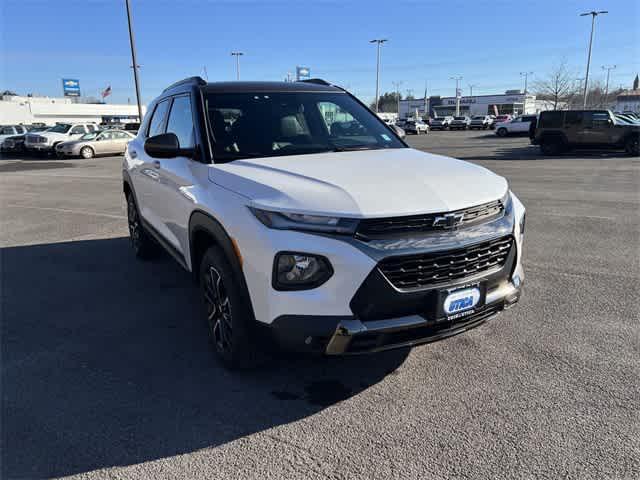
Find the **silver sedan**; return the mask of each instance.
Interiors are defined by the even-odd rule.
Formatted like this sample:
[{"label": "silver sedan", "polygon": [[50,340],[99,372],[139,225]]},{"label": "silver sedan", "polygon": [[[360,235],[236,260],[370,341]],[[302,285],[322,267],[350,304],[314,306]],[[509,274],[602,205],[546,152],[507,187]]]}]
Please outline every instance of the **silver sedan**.
[{"label": "silver sedan", "polygon": [[59,143],[56,147],[56,155],[60,158],[71,156],[79,156],[86,159],[92,158],[97,155],[109,154],[113,155],[118,154],[123,154],[129,141],[136,137],[131,134],[123,130],[109,130],[90,133],[85,134],[77,140]]}]

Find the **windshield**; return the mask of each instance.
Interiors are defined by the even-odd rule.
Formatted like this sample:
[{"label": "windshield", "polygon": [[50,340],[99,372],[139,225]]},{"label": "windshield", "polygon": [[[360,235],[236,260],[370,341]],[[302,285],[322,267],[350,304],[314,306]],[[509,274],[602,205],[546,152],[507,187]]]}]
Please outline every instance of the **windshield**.
[{"label": "windshield", "polygon": [[461,117],[454,117],[455,120],[465,120],[466,118],[467,117],[463,117],[459,116]]},{"label": "windshield", "polygon": [[482,116],[474,116],[473,119],[476,120],[483,120],[486,118]]},{"label": "windshield", "polygon": [[99,132],[93,132],[82,135],[80,138],[80,140],[92,140],[96,138]]},{"label": "windshield", "polygon": [[256,158],[272,156],[296,155],[336,151],[404,148],[403,144],[377,117],[347,94],[328,92],[309,92],[271,93],[261,92],[257,93],[236,93],[208,94],[207,99],[207,108],[215,140],[214,155],[216,162],[226,162],[244,158]]},{"label": "windshield", "polygon": [[71,124],[64,124],[60,123],[62,124],[56,124],[55,126],[48,130],[49,132],[62,133],[67,133],[70,128],[71,128]]}]

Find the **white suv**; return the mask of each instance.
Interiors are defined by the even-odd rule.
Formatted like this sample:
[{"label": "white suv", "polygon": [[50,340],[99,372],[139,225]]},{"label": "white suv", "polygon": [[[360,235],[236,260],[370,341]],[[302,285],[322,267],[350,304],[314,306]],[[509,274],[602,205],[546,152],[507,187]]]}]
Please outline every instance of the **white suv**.
[{"label": "white suv", "polygon": [[413,150],[360,101],[342,89],[320,80],[290,83],[262,82],[206,83],[197,76],[172,84],[152,103],[136,138],[130,142],[123,163],[123,187],[127,202],[131,243],[138,258],[154,256],[159,243],[199,282],[213,348],[229,368],[253,366],[268,342],[293,350],[334,355],[370,352],[442,339],[475,326],[518,301],[524,276],[521,261],[526,210],[501,177],[475,164]]},{"label": "white suv", "polygon": [[55,152],[55,148],[59,143],[78,139],[87,133],[92,133],[98,131],[99,127],[95,124],[87,123],[71,124],[73,123],[57,123],[55,126],[44,131],[36,133],[27,133],[25,137],[25,146],[27,150],[38,152],[46,152],[51,153]]}]

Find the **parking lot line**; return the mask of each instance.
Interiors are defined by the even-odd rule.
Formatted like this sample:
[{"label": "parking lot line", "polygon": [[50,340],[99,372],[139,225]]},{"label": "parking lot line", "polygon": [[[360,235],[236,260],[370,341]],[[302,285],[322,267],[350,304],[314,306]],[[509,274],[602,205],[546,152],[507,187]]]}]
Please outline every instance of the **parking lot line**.
[{"label": "parking lot line", "polygon": [[95,216],[99,216],[108,218],[119,219],[125,219],[128,218],[124,215],[116,215],[98,212],[88,211],[83,210],[69,209],[49,207],[41,207],[29,205],[19,204],[15,204],[5,204],[6,207],[25,208],[46,211],[53,211],[63,213],[81,214]]}]

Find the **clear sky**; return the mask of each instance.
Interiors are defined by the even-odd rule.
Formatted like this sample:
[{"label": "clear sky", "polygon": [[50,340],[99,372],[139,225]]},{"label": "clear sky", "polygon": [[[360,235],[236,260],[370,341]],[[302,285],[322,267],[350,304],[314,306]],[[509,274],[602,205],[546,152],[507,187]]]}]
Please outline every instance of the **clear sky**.
[{"label": "clear sky", "polygon": [[[462,75],[465,95],[474,84],[473,94],[490,94],[523,87],[519,72],[534,71],[534,78],[543,76],[564,57],[579,78],[584,76],[591,17],[578,17],[579,13],[591,10],[608,10],[610,14],[597,17],[592,64],[592,79],[604,79],[603,64],[617,64],[611,78],[611,86],[629,86],[640,67],[640,0],[449,0],[387,1],[222,0],[131,0],[139,61],[143,102],[149,101],[172,81],[207,71],[210,81],[235,79],[235,65],[231,50],[245,51],[240,63],[242,80],[281,80],[298,65],[309,66],[313,75],[343,85],[368,102],[375,93],[375,46],[367,42],[374,38],[389,38],[382,51],[381,92],[393,90],[392,81],[401,81],[403,95],[409,88],[415,96],[422,96],[427,81],[429,95],[454,95],[455,85],[450,76]],[[2,71],[0,89],[60,97],[62,77],[79,78],[84,95],[94,95],[111,84],[113,93],[108,102],[135,102],[124,0],[58,0],[54,1],[0,0]]]}]

